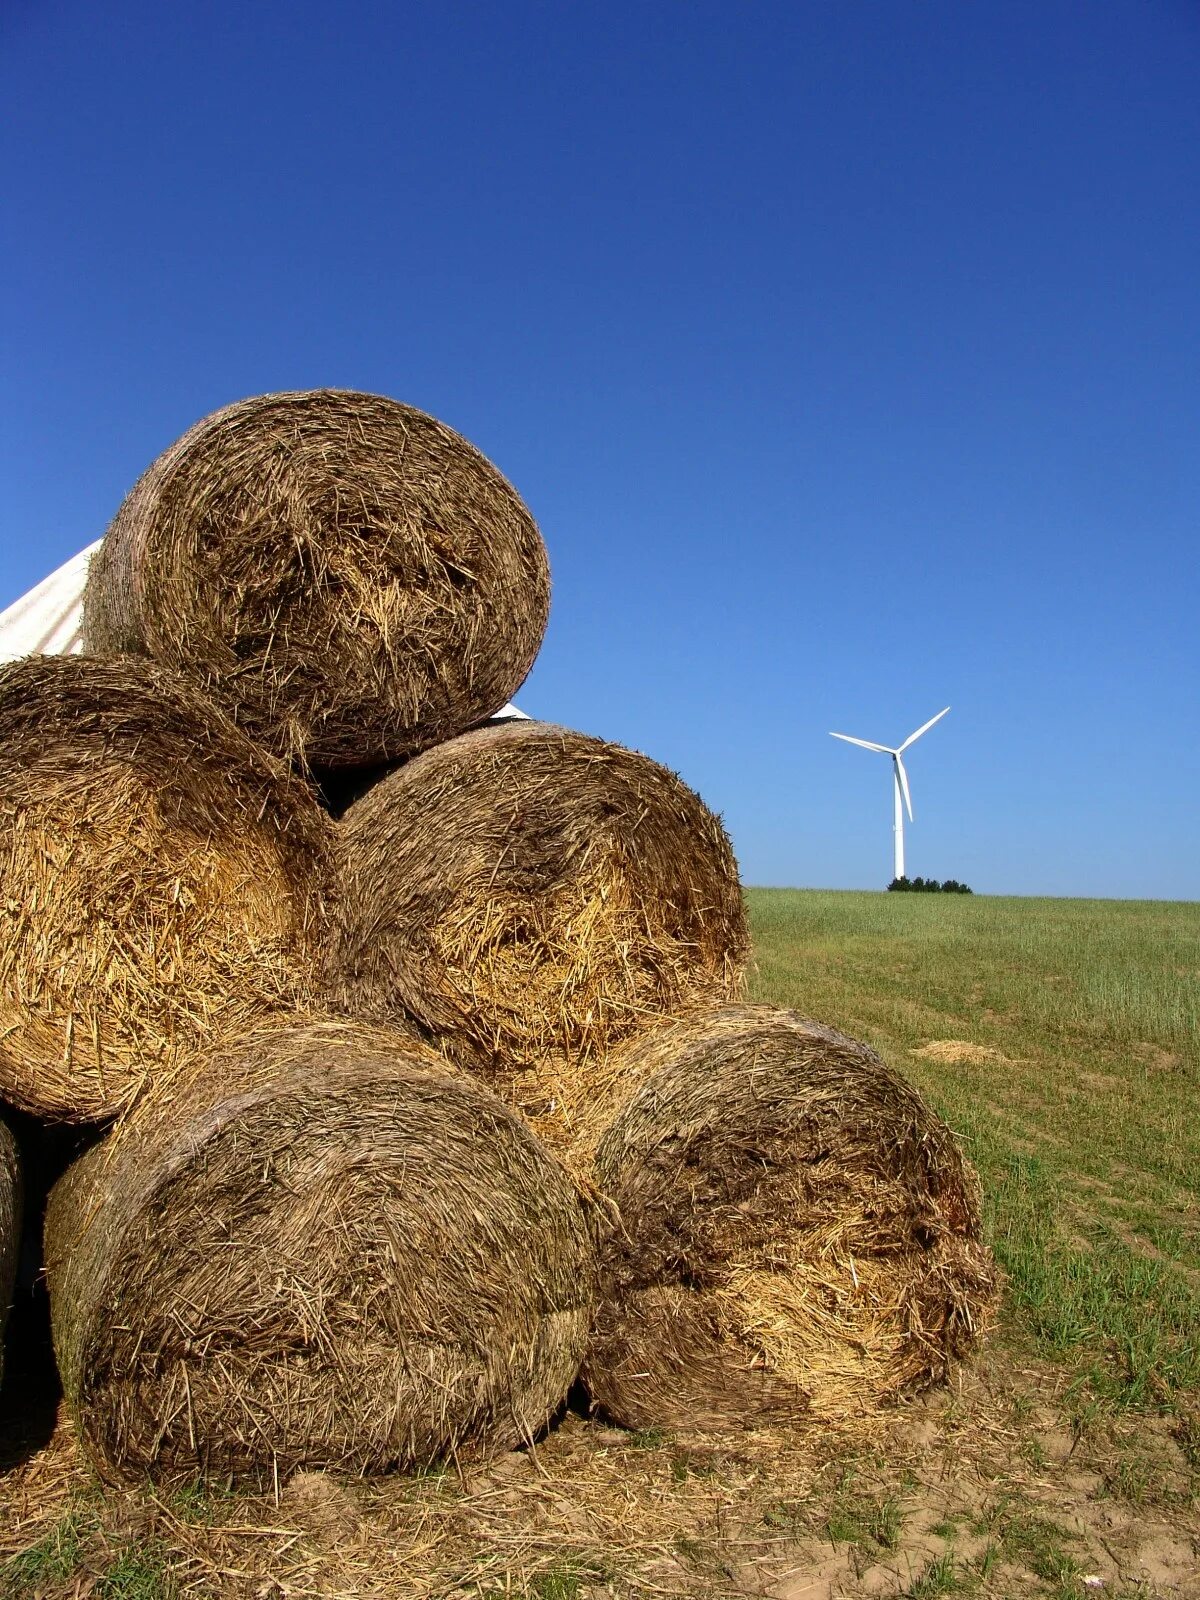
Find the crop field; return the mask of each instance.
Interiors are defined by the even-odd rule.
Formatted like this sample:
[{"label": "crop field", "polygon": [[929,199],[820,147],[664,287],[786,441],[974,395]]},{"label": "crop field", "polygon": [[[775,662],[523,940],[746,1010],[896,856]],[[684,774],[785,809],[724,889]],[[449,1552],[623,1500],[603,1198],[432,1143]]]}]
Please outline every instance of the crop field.
[{"label": "crop field", "polygon": [[424,1476],[358,1484],[302,1473],[261,1500],[202,1486],[172,1493],[102,1490],[81,1465],[51,1396],[30,1410],[31,1385],[19,1369],[7,1391],[0,1440],[0,1595],[157,1600],[187,1596],[532,1596],[537,1600],[756,1594],[796,1600],[875,1596],[1157,1600],[1200,1594],[1200,905],[761,890],[749,891],[756,955],[751,997],[787,1005],[866,1040],[914,1082],[963,1139],[983,1178],[989,1238],[1007,1277],[1002,1313],[981,1357],[946,1390],[842,1430],[752,1434],[726,1441],[623,1431],[572,1410],[534,1448]]}]

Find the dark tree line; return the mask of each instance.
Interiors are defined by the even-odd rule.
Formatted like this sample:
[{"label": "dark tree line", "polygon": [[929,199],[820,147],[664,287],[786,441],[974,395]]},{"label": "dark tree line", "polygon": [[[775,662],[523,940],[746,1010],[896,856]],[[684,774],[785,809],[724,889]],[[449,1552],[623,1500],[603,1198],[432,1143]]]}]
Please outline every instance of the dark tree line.
[{"label": "dark tree line", "polygon": [[942,882],[934,879],[926,879],[919,876],[910,880],[906,875],[890,881],[888,891],[911,892],[931,892],[969,894],[973,892],[969,886],[954,879],[948,879]]}]

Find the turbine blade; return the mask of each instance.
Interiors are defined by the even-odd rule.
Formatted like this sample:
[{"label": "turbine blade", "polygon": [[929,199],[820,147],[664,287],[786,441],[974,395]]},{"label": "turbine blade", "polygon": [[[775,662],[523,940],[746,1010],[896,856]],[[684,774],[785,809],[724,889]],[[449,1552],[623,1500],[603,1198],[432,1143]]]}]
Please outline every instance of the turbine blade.
[{"label": "turbine blade", "polygon": [[920,727],[905,740],[899,748],[899,753],[903,752],[938,721],[947,714],[950,709],[949,705]]},{"label": "turbine blade", "polygon": [[880,753],[893,753],[890,748],[882,745],[832,731],[831,736]]},{"label": "turbine blade", "polygon": [[893,759],[910,821],[913,820],[913,811],[909,786],[906,772],[902,760],[897,752]]}]

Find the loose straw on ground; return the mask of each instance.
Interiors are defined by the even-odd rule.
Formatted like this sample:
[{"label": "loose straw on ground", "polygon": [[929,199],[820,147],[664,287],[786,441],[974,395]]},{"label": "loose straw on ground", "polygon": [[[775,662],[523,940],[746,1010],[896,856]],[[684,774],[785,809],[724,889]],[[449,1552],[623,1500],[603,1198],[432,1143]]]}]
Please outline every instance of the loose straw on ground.
[{"label": "loose straw on ground", "polygon": [[36,1114],[70,1120],[100,1119],[124,1109],[153,1079],[170,1073],[180,1053],[223,1028],[241,1026],[267,1010],[308,1001],[324,919],[332,826],[305,785],[248,739],[216,705],[163,669],[128,658],[109,661],[39,656],[0,667],[0,1075],[0,1095]]},{"label": "loose straw on ground", "polygon": [[384,779],[349,809],[339,825],[342,883],[329,974],[343,1004],[356,1015],[413,1018],[441,1047],[534,1117],[569,1116],[579,1069],[666,1016],[737,994],[749,941],[736,865],[724,828],[694,792],[664,768],[634,751],[546,724],[519,722],[478,730],[421,755]]},{"label": "loose straw on ground", "polygon": [[98,654],[139,652],[187,674],[224,703],[249,730],[278,751],[317,767],[359,767],[399,758],[461,732],[498,711],[524,681],[545,633],[549,602],[548,563],[538,528],[515,490],[470,443],[430,416],[384,397],[337,389],[263,395],[227,407],[198,422],[148,468],[124,502],[92,563],[85,601],[85,647]]},{"label": "loose straw on ground", "polygon": [[403,1035],[345,1021],[266,1026],[211,1053],[164,1099],[149,1098],[61,1179],[48,1206],[46,1245],[55,1345],[66,1394],[83,1444],[102,1475],[113,1479],[224,1477],[271,1487],[302,1466],[368,1474],[521,1443],[542,1429],[576,1376],[594,1303],[594,1242],[578,1189],[515,1114],[473,1080]]},{"label": "loose straw on ground", "polygon": [[[609,1085],[624,1104],[599,1137],[592,1172],[598,1188],[619,1215],[601,1250],[602,1299],[583,1375],[596,1404],[625,1426],[720,1430],[807,1418],[828,1422],[863,1413],[942,1379],[975,1346],[995,1304],[995,1274],[981,1235],[978,1181],[948,1127],[866,1046],[784,1010],[736,1005],[662,1030],[633,1045],[609,1069]],[[571,1158],[586,1166],[587,1140]]]}]

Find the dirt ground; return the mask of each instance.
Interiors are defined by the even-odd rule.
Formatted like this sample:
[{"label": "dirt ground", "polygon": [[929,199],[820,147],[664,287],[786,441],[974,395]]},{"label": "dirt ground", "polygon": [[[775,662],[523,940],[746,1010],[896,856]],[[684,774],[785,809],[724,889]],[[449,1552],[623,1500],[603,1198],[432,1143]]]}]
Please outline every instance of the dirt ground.
[{"label": "dirt ground", "polygon": [[0,1595],[134,1599],[192,1595],[257,1600],[326,1597],[528,1595],[544,1600],[590,1600],[601,1595],[751,1595],[803,1600],[880,1596],[1082,1597],[1091,1594],[1161,1600],[1200,1595],[1200,1418],[1102,1412],[1074,1391],[1063,1369],[1025,1358],[999,1338],[951,1387],[877,1418],[833,1432],[749,1434],[721,1441],[624,1432],[570,1410],[537,1446],[436,1474],[361,1482],[302,1472],[263,1498],[208,1491],[101,1490],[79,1458],[69,1428],[49,1399],[40,1414],[10,1415],[0,1481]]}]

